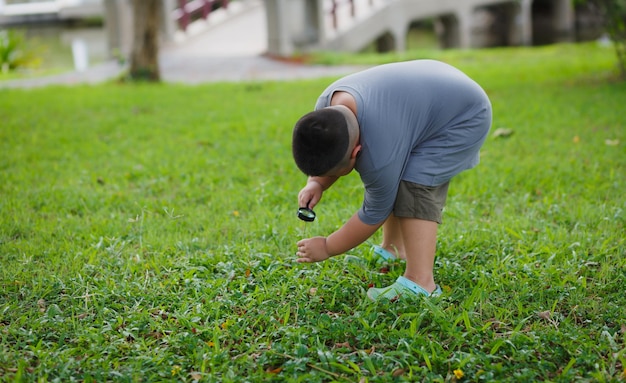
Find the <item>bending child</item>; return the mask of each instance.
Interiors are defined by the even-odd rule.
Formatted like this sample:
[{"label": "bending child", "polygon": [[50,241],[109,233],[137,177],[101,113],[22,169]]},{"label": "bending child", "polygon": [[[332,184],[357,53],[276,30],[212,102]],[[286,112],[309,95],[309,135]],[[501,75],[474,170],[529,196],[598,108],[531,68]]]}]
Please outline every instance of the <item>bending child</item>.
[{"label": "bending child", "polygon": [[490,129],[492,117],[491,104],[485,92],[478,84],[456,68],[436,60],[416,60],[381,65],[341,78],[326,88],[318,99],[314,110],[298,119],[293,131],[292,150],[296,166],[309,177],[298,197],[299,207],[314,208],[324,193],[339,177],[349,174],[354,168],[359,173],[365,189],[362,207],[340,229],[326,237],[317,237],[300,240],[297,244],[297,262],[318,262],[346,252],[364,242],[382,226],[383,238],[380,246],[374,246],[374,252],[383,259],[398,258],[407,260],[404,274],[392,286],[369,289],[367,295],[371,300],[392,299],[407,295],[436,295],[442,292],[433,278],[438,226],[441,222],[450,179],[462,171],[476,166],[479,162],[479,151]]}]

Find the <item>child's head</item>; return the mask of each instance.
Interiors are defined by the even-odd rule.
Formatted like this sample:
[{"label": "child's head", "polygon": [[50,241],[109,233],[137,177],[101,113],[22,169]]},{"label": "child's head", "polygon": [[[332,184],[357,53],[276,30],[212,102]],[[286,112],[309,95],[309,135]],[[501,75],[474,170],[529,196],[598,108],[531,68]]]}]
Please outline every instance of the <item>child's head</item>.
[{"label": "child's head", "polygon": [[294,126],[292,141],[292,153],[297,166],[305,174],[311,176],[320,176],[327,175],[332,171],[349,166],[353,151],[358,142],[359,134],[358,123],[353,113],[346,106],[338,105],[317,110],[309,113],[300,118]]}]

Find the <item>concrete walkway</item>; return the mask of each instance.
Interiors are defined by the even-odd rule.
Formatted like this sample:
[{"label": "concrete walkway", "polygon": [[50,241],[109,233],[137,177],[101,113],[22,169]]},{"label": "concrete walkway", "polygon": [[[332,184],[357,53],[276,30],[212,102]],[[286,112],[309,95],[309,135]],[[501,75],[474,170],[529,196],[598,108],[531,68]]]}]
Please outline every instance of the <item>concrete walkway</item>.
[{"label": "concrete walkway", "polygon": [[[364,68],[352,66],[322,66],[304,65],[271,59],[264,55],[267,48],[267,32],[264,6],[261,0],[233,1],[224,15],[209,18],[209,22],[199,22],[192,26],[184,36],[162,46],[160,52],[160,65],[162,80],[169,83],[198,84],[202,83],[302,79],[344,75]],[[80,72],[71,72],[45,77],[0,81],[0,88],[30,88],[53,85],[97,84],[115,78],[125,69],[115,62],[107,62]]]}]

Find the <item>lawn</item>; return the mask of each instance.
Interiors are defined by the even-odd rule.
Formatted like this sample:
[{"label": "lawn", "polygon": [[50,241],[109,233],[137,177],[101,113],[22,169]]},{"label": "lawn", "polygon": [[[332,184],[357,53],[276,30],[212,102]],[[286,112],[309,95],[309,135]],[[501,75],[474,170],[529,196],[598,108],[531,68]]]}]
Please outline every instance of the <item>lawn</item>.
[{"label": "lawn", "polygon": [[626,82],[617,81],[613,50],[592,44],[475,51],[411,52],[403,55],[331,56],[317,59],[371,64],[422,57],[436,58],[458,66],[483,85],[494,105],[494,123],[478,167],[453,179],[439,237],[435,273],[445,292],[440,298],[373,304],[364,299],[368,285],[388,285],[404,271],[402,262],[376,266],[368,246],[380,241],[380,233],[348,253],[364,260],[348,263],[342,255],[320,264],[295,264],[296,241],[304,236],[325,235],[340,226],[361,204],[362,190],[357,173],[347,176],[330,189],[316,209],[319,218],[310,225],[296,219],[297,193],[305,181],[291,160],[290,143],[292,124],[313,106],[318,94],[334,79],[185,86],[111,83],[95,86],[53,87],[28,90],[0,90],[0,381],[301,381],[305,382],[470,381],[579,381],[612,382],[626,381]]}]

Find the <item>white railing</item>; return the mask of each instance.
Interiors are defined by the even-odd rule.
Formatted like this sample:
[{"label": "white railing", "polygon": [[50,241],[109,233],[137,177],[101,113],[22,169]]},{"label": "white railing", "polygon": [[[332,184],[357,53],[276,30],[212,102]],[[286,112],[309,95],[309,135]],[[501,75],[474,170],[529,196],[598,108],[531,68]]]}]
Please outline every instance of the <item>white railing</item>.
[{"label": "white railing", "polygon": [[12,2],[7,4],[6,0],[0,0],[0,16],[10,17],[49,14],[57,14],[66,8],[77,7],[88,5],[101,4],[102,0],[47,0]]}]

